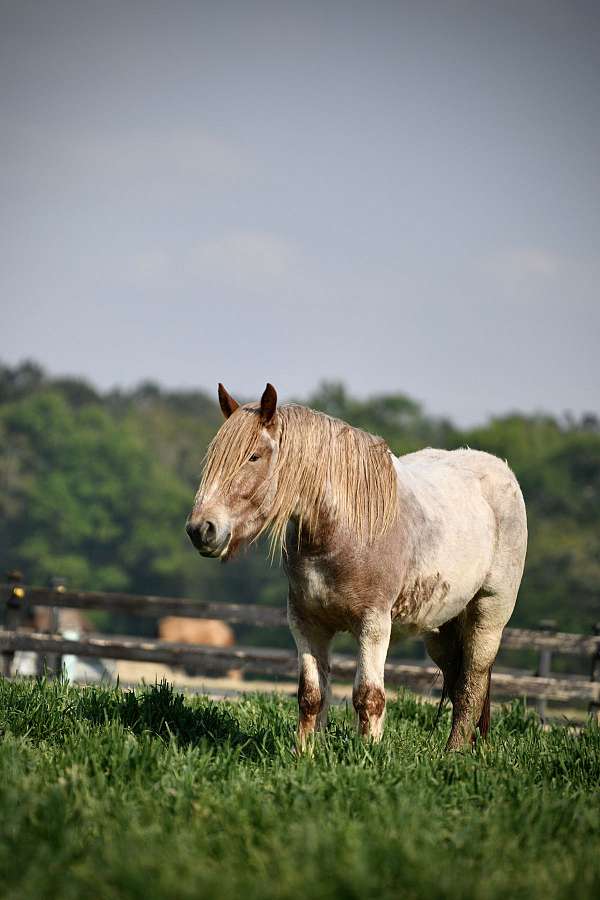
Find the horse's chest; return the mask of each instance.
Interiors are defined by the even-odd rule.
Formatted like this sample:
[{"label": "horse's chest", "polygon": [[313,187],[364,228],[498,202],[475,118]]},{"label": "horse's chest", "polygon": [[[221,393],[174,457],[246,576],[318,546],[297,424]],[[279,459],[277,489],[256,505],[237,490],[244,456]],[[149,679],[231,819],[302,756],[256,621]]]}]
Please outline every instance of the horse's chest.
[{"label": "horse's chest", "polygon": [[292,572],[288,572],[289,581],[295,607],[305,616],[316,619],[332,626],[346,628],[348,624],[345,620],[349,613],[347,600],[344,591],[340,590],[340,586],[325,565],[312,561],[304,561]]},{"label": "horse's chest", "polygon": [[304,605],[325,608],[334,600],[334,595],[331,589],[329,575],[323,566],[318,563],[305,561],[288,574],[293,593],[301,599]]}]

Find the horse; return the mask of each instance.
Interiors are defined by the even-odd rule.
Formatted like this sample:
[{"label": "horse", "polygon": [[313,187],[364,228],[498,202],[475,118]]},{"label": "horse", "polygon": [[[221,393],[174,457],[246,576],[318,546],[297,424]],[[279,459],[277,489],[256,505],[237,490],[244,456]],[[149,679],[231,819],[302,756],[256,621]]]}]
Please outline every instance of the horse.
[{"label": "horse", "polygon": [[[202,619],[179,616],[166,616],[158,620],[158,635],[161,640],[182,644],[211,646],[216,647],[229,647],[235,645],[235,634],[232,628],[224,621],[217,619]],[[183,666],[185,673],[192,676],[198,674],[197,666],[188,662]],[[227,672],[227,677],[233,680],[240,680],[242,676],[240,669],[233,668]],[[205,668],[204,674],[211,674]],[[220,670],[214,674],[221,674]]]},{"label": "horse", "polygon": [[445,749],[453,751],[468,747],[478,729],[484,737],[489,729],[490,677],[504,628],[513,611],[523,572],[527,541],[526,510],[519,483],[505,461],[483,451],[426,449],[396,458],[382,439],[320,412],[295,404],[278,405],[276,389],[268,383],[260,401],[239,405],[220,383],[217,394],[225,420],[207,449],[201,481],[185,529],[200,555],[228,561],[240,548],[269,532],[272,552],[280,551],[289,583],[287,615],[298,653],[298,744],[301,749],[325,726],[329,701],[330,645],[335,633],[348,630],[358,641],[358,657],[352,699],[359,733],[376,741],[382,737],[385,712],[384,667],[392,635],[421,633],[430,656],[443,673],[443,693],[452,703],[452,726]]}]

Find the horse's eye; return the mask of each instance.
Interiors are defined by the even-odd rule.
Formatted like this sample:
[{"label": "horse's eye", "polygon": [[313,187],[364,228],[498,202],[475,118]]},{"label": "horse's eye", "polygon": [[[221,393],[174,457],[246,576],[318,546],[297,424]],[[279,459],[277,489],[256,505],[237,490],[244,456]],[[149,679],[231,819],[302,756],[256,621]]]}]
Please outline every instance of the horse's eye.
[{"label": "horse's eye", "polygon": [[249,458],[250,463],[251,462],[255,462],[259,460],[260,458],[260,456],[256,454],[252,454]]}]

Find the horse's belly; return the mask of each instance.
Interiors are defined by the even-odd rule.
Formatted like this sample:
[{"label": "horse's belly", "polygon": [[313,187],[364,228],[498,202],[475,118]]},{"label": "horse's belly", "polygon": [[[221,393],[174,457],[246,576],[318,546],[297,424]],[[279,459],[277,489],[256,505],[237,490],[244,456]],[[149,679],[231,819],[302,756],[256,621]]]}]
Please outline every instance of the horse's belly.
[{"label": "horse's belly", "polygon": [[436,629],[460,613],[480,589],[490,566],[493,549],[493,540],[482,542],[477,553],[464,553],[455,547],[453,552],[433,556],[407,575],[392,608],[392,616],[396,630],[403,627],[415,631],[428,631]]},{"label": "horse's belly", "polygon": [[396,634],[435,630],[461,612],[477,592],[478,586],[474,583],[464,590],[452,590],[448,582],[437,574],[419,579],[401,591],[392,609],[393,629]]}]

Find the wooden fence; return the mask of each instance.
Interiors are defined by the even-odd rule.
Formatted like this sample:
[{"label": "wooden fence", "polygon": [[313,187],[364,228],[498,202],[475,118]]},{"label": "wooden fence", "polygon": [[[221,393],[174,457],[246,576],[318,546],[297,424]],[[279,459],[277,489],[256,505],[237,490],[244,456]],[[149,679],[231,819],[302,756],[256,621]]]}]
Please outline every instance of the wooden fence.
[{"label": "wooden fence", "polygon": [[[169,615],[219,619],[228,623],[265,627],[287,627],[285,611],[279,608],[242,604],[204,602],[185,599],[115,593],[68,591],[61,583],[49,588],[25,586],[14,579],[0,586],[0,596],[4,601],[4,631],[0,631],[0,647],[3,673],[9,674],[15,651],[34,651],[42,658],[53,661],[54,670],[59,669],[62,655],[143,661],[194,668],[199,674],[225,673],[234,668],[252,676],[295,677],[297,670],[296,655],[286,650],[272,648],[235,646],[224,648],[173,643],[136,637],[91,636],[70,640],[57,633],[38,633],[21,629],[31,607],[70,608],[86,611],[99,610],[158,618]],[[537,672],[493,672],[494,696],[510,697],[521,696],[536,699],[539,707],[547,700],[589,704],[590,709],[600,709],[600,632],[589,636],[551,631],[506,628],[502,644],[503,649],[536,651],[540,656]],[[406,686],[421,693],[429,693],[442,687],[438,669],[426,662],[402,662],[391,660],[386,665],[386,684]],[[551,657],[554,653],[587,657],[590,665],[589,679],[579,675],[551,675]],[[351,681],[356,663],[353,657],[334,653],[332,660],[333,677]]]}]

